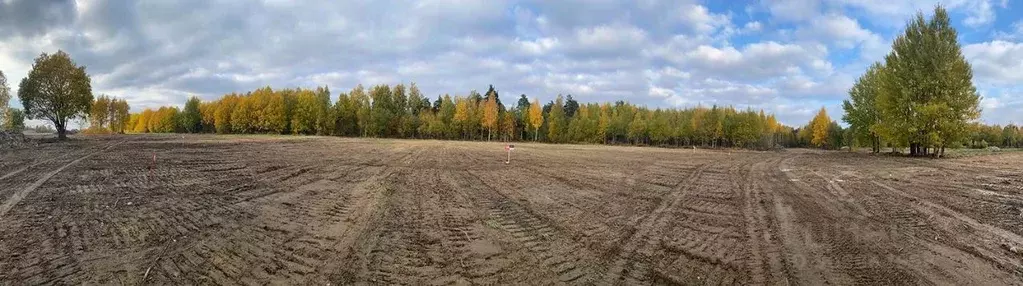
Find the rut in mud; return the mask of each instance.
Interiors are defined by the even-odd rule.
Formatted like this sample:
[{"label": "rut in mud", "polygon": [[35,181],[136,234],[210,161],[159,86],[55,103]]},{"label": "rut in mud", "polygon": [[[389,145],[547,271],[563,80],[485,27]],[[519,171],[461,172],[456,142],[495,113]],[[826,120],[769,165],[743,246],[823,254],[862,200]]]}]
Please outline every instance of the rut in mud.
[{"label": "rut in mud", "polygon": [[0,282],[34,284],[202,284],[333,284],[342,283],[431,284],[579,284],[622,285],[653,284],[1013,284],[1023,280],[1023,165],[1023,153],[950,160],[891,158],[842,153],[793,150],[778,152],[716,151],[569,145],[518,144],[508,165],[502,143],[291,137],[144,136],[90,137],[68,142],[0,152]]}]

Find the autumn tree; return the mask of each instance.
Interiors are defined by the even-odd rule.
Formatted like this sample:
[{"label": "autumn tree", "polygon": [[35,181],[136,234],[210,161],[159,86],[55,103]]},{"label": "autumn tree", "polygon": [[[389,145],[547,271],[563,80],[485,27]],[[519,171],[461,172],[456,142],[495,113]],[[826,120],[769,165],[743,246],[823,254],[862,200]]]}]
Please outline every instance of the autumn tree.
[{"label": "autumn tree", "polygon": [[239,97],[239,98],[231,113],[230,118],[231,130],[236,133],[248,133],[254,130],[253,117],[253,107],[255,98],[250,96]]},{"label": "autumn tree", "polygon": [[493,95],[488,95],[483,105],[483,109],[482,126],[488,130],[487,139],[489,142],[491,139],[493,129],[498,128],[499,115],[498,108],[496,100]]},{"label": "autumn tree", "polygon": [[[226,133],[281,133],[418,138],[493,140],[495,134],[502,140],[515,140],[519,128],[533,131],[534,140],[550,142],[601,143],[630,142],[637,144],[675,145],[700,144],[725,147],[773,146],[773,136],[783,147],[798,144],[809,145],[814,140],[813,125],[797,130],[779,124],[773,115],[751,110],[739,111],[730,106],[650,109],[625,102],[568,104],[561,96],[542,107],[536,99],[531,102],[521,99],[514,109],[506,109],[500,102],[494,89],[488,90],[485,97],[472,90],[467,97],[439,96],[432,104],[423,95],[414,83],[407,88],[403,85],[375,85],[368,96],[360,85],[348,93],[342,93],[332,107],[327,88],[274,90],[269,87],[260,88],[242,95],[230,94],[209,103],[190,98],[183,111],[173,107],[151,108],[124,118],[127,126],[131,132],[195,132],[195,114],[198,109],[198,129]],[[827,120],[828,130],[824,146],[831,147],[841,146],[846,138],[844,129]],[[993,142],[1007,142],[1001,134],[1019,132],[997,126],[998,136],[989,135],[994,128],[978,128],[982,137]],[[114,116],[123,100],[110,99],[106,124],[114,131],[120,119]],[[571,117],[567,116],[566,108],[575,108]]]},{"label": "autumn tree", "polygon": [[831,121],[830,117],[828,116],[824,107],[822,107],[810,122],[809,127],[811,134],[810,143],[817,147],[825,147],[828,142],[829,129]]},{"label": "autumn tree", "polygon": [[137,121],[135,126],[133,128],[134,133],[146,133],[150,132],[149,130],[150,122],[155,112],[149,108],[145,108],[140,114]]},{"label": "autumn tree", "polygon": [[209,102],[202,102],[199,107],[201,118],[202,131],[205,132],[210,133],[215,131],[215,119],[216,111],[219,101],[211,101]]},{"label": "autumn tree", "polygon": [[309,135],[317,133],[317,125],[319,104],[318,95],[311,90],[300,90],[296,97],[296,103],[292,112],[292,116],[290,125],[292,134],[302,134]]},{"label": "autumn tree", "polygon": [[534,132],[534,141],[538,141],[539,130],[543,123],[544,119],[541,107],[538,101],[535,97],[529,107],[529,126],[533,128]]},{"label": "autumn tree", "polygon": [[85,67],[76,65],[67,53],[59,51],[51,55],[44,53],[36,58],[27,77],[22,80],[19,86],[18,95],[22,102],[27,117],[31,119],[45,119],[52,122],[57,131],[59,140],[66,139],[66,133],[68,121],[73,118],[85,116],[88,112],[93,98],[91,87],[91,79],[85,71]]},{"label": "autumn tree", "polygon": [[509,111],[502,112],[504,115],[501,120],[501,127],[503,140],[512,140],[515,136],[516,125],[515,123],[516,121],[514,117],[513,112]]},{"label": "autumn tree", "polygon": [[470,122],[472,119],[470,107],[471,104],[469,99],[460,97],[455,97],[454,112],[452,122],[460,131],[459,133],[461,138],[465,139],[465,135],[468,133],[471,128]]},{"label": "autumn tree", "polygon": [[600,138],[601,142],[599,143],[606,143],[609,130],[610,130],[611,114],[611,107],[609,103],[604,103],[600,105],[599,118],[597,128],[598,128],[597,133]]},{"label": "autumn tree", "polygon": [[641,144],[646,142],[647,132],[647,118],[645,110],[641,110],[641,112],[637,112],[633,117],[631,121],[628,126],[628,136],[629,140],[633,142],[633,144]]},{"label": "autumn tree", "polygon": [[232,133],[234,126],[231,121],[231,118],[235,108],[240,100],[239,96],[235,94],[228,94],[221,98],[217,103],[214,113],[214,125],[217,133],[224,134]]}]

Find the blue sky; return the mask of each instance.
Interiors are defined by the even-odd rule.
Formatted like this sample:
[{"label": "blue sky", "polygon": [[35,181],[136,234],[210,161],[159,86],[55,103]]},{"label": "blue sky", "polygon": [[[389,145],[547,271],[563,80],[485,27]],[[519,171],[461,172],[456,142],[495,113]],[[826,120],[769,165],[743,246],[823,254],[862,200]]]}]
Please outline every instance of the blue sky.
[{"label": "blue sky", "polygon": [[[580,101],[626,100],[656,108],[718,104],[774,111],[785,124],[802,125],[823,105],[836,121],[841,117],[840,103],[849,87],[870,63],[881,60],[906,22],[919,10],[929,15],[937,1],[862,0],[842,1],[744,1],[648,0],[626,1],[595,0],[531,1],[288,1],[50,1],[0,0],[0,67],[15,91],[37,54],[63,49],[92,74],[94,93],[126,98],[134,111],[161,105],[181,105],[190,94],[213,100],[225,93],[247,91],[267,84],[278,88],[329,85],[335,94],[357,85],[416,83],[427,95],[462,95],[494,85],[507,100],[522,94],[548,101],[558,94],[571,94]],[[1023,2],[994,0],[982,1],[953,0],[940,2],[950,10],[965,55],[974,67],[974,82],[982,93],[983,121],[990,123],[1023,123],[1023,71]]]}]

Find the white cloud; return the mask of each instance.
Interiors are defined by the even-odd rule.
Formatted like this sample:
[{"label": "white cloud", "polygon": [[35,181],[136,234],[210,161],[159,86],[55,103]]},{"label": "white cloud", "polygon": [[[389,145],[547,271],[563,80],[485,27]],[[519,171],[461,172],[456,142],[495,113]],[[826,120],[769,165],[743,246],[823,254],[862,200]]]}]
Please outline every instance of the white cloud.
[{"label": "white cloud", "polygon": [[762,30],[762,26],[764,26],[758,21],[753,21],[745,24],[742,30],[742,31],[746,33],[759,32]]},{"label": "white cloud", "polygon": [[763,1],[774,20],[795,22],[808,20],[819,13],[820,5],[820,1],[816,0],[780,0],[776,1]]},{"label": "white cloud", "polygon": [[699,5],[689,5],[682,9],[682,21],[697,32],[700,33],[710,33],[731,24],[730,18],[727,15],[711,13],[705,6]]},{"label": "white cloud", "polygon": [[[729,12],[691,0],[647,0],[479,1],[432,0],[411,2],[391,0],[330,2],[314,1],[241,2],[197,1],[200,3],[156,2],[129,3],[92,1],[64,13],[0,19],[0,65],[13,81],[25,75],[33,57],[62,48],[90,70],[96,92],[128,97],[134,109],[169,104],[180,105],[189,94],[211,99],[229,92],[240,92],[267,85],[284,88],[329,85],[334,92],[346,91],[356,84],[415,82],[429,96],[445,93],[457,95],[492,84],[508,97],[524,93],[546,101],[558,94],[573,94],[579,101],[613,101],[622,99],[653,107],[710,104],[758,108],[781,113],[778,117],[788,124],[802,124],[822,105],[833,111],[855,77],[872,61],[879,60],[888,49],[886,37],[916,11],[928,12],[937,1],[850,0],[846,1],[782,0],[745,5]],[[989,85],[1008,86],[1020,80],[1019,44],[1023,23],[1012,29],[1002,27],[997,41],[964,46],[975,68],[977,81]],[[995,16],[984,12],[1001,4],[952,0],[946,2],[956,20],[982,26]],[[995,100],[999,111],[1012,104],[1005,95]]]},{"label": "white cloud", "polygon": [[1014,85],[1023,82],[1023,61],[1023,43],[1010,42],[998,40],[994,41],[967,45],[963,48],[963,54],[972,65],[974,72],[975,80],[984,83],[1003,85]]},{"label": "white cloud", "polygon": [[772,41],[753,43],[743,47],[741,51],[729,46],[719,48],[707,45],[701,45],[675,58],[676,62],[685,67],[697,70],[699,74],[704,76],[719,77],[742,80],[760,80],[788,74],[798,74],[806,68],[826,66],[822,62],[827,53],[827,49],[822,46],[804,46],[793,44],[784,44]]},{"label": "white cloud", "polygon": [[1023,21],[1019,21],[1012,23],[1007,31],[996,31],[993,35],[995,39],[1006,40],[1012,40],[1023,39]]},{"label": "white cloud", "polygon": [[967,18],[963,20],[964,24],[970,27],[975,27],[984,26],[992,23],[995,19],[995,14],[992,5],[989,1],[975,1],[966,6],[970,12]]},{"label": "white cloud", "polygon": [[[904,25],[905,21],[918,12],[930,13],[936,5],[942,5],[951,11],[960,11],[968,16],[962,20],[963,24],[972,27],[978,27],[988,25],[995,21],[996,17],[991,0],[930,0],[908,1],[874,0],[828,0],[830,5],[840,7],[850,7],[867,12],[876,24],[897,27]],[[904,19],[897,21],[892,21],[892,19]]]},{"label": "white cloud", "polygon": [[590,27],[577,30],[575,39],[578,45],[574,48],[581,50],[596,51],[619,51],[627,49],[634,49],[645,44],[646,36],[646,32],[633,26],[622,25],[608,26],[604,26]]}]

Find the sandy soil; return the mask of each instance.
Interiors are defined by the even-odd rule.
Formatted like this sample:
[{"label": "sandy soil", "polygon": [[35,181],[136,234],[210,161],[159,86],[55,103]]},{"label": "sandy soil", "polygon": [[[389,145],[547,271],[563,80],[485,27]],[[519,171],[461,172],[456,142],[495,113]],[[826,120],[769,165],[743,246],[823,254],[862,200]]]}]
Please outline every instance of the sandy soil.
[{"label": "sandy soil", "polygon": [[614,285],[661,284],[952,284],[978,285],[1021,284],[1023,272],[1023,152],[940,161],[801,150],[775,152],[721,151],[516,143],[511,164],[506,164],[503,143],[256,136],[97,136],[0,153],[0,284],[446,284],[585,284]]}]

